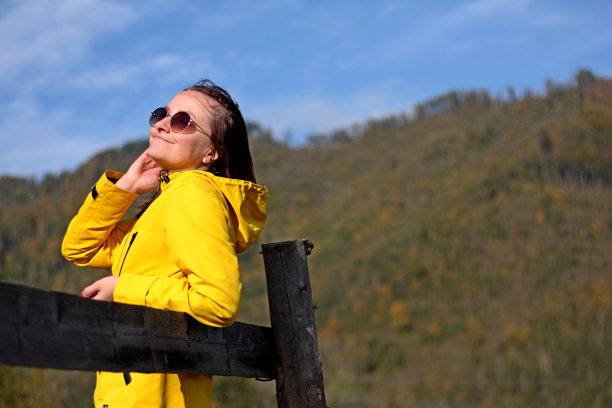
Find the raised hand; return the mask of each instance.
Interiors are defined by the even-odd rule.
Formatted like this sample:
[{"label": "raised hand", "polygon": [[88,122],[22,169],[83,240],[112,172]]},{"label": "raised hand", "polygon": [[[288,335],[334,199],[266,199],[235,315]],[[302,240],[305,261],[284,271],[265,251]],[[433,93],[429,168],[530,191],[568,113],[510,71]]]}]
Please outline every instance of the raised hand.
[{"label": "raised hand", "polygon": [[162,169],[148,154],[148,148],[134,161],[123,177],[116,182],[116,186],[126,191],[136,193],[140,193],[152,190],[156,188],[159,174]]}]

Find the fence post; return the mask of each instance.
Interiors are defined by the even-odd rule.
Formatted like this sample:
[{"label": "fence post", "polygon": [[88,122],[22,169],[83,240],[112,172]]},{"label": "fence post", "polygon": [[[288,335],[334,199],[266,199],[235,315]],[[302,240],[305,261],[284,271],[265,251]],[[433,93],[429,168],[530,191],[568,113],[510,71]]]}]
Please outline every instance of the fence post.
[{"label": "fence post", "polygon": [[278,408],[326,407],[321,359],[319,353],[314,316],[314,308],[306,258],[314,246],[309,240],[298,240],[277,243],[263,244],[262,249],[266,274],[271,324],[274,333],[275,343],[278,354],[276,373],[276,387]]}]

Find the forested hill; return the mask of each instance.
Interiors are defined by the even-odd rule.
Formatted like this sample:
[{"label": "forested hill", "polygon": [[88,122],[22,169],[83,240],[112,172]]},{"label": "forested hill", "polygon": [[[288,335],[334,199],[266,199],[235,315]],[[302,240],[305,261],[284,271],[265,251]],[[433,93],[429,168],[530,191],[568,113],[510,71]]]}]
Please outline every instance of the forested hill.
[{"label": "forested hill", "polygon": [[[260,242],[310,238],[316,246],[309,260],[327,394],[329,406],[527,406],[541,407],[612,406],[612,286],[612,82],[583,70],[565,84],[547,82],[545,94],[491,96],[485,91],[451,92],[418,105],[414,114],[370,121],[326,135],[313,135],[306,146],[294,148],[273,141],[270,133],[251,123],[252,147],[258,181],[270,188],[269,220]],[[0,177],[0,279],[75,293],[101,273],[74,267],[62,259],[58,249],[67,224],[98,176],[106,169],[124,170],[146,146],[146,140],[100,153],[72,173],[50,175],[40,181]],[[10,406],[71,406],[87,391],[68,383],[78,378],[31,370],[16,370],[0,367],[0,401],[19,401]],[[267,324],[264,273],[257,247],[240,257],[245,281],[242,321]],[[246,392],[237,397],[226,379],[218,381],[217,406],[272,406],[270,388],[250,381],[241,385]],[[50,395],[30,392],[33,377],[39,388],[61,390]]]}]

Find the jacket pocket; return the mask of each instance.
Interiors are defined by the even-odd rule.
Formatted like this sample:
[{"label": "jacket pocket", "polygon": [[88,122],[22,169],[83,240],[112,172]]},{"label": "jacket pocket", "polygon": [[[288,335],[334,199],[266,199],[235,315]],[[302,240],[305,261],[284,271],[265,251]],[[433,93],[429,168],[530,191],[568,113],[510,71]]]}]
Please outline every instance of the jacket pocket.
[{"label": "jacket pocket", "polygon": [[121,264],[118,275],[120,276],[123,269],[124,264],[126,259],[133,244],[135,240],[138,233],[139,232],[134,232],[131,237],[126,251],[121,262]]}]

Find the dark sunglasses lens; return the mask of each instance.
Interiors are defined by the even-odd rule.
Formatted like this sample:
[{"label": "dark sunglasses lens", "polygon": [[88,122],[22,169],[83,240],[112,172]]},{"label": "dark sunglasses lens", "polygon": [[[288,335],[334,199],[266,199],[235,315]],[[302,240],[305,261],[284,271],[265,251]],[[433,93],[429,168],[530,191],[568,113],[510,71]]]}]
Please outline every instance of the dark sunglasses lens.
[{"label": "dark sunglasses lens", "polygon": [[161,107],[156,109],[151,113],[151,115],[149,121],[149,125],[152,126],[160,120],[161,120],[167,116],[167,112],[166,108]]},{"label": "dark sunglasses lens", "polygon": [[174,132],[180,132],[184,130],[190,125],[191,119],[188,113],[184,112],[178,112],[172,116],[170,124],[171,128]]}]

